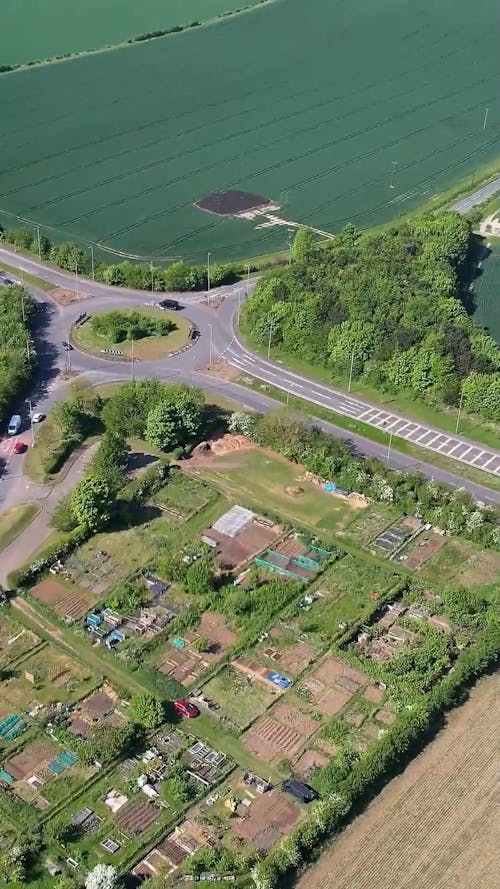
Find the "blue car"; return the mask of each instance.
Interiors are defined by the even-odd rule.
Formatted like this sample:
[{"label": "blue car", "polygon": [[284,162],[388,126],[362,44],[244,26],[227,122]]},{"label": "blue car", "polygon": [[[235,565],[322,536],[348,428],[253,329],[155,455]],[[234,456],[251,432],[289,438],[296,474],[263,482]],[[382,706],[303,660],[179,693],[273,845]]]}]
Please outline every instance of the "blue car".
[{"label": "blue car", "polygon": [[275,672],[271,672],[268,676],[268,680],[282,689],[286,689],[290,688],[292,684],[292,680],[291,680],[279,673]]}]

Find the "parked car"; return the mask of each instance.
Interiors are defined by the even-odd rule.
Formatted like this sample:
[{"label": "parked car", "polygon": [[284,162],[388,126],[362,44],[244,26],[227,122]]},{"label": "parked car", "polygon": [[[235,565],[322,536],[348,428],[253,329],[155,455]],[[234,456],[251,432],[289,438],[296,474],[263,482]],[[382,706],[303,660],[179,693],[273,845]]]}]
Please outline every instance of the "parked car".
[{"label": "parked car", "polygon": [[199,712],[198,708],[189,702],[183,699],[172,702],[173,706],[176,712],[183,716],[187,718],[194,718],[198,716]]},{"label": "parked car", "polygon": [[21,454],[25,452],[27,448],[27,446],[23,441],[17,440],[14,446],[14,453],[17,454]]},{"label": "parked car", "polygon": [[292,795],[301,802],[308,803],[314,800],[318,799],[318,793],[309,785],[294,779],[283,782],[282,786],[282,790]]},{"label": "parked car", "polygon": [[72,346],[69,342],[65,341],[62,341],[61,345],[66,351],[70,351],[74,348]]},{"label": "parked car", "polygon": [[34,412],[32,416],[32,422],[34,423],[38,423],[42,422],[45,418],[44,414],[40,412]]},{"label": "parked car", "polygon": [[283,675],[277,672],[273,672],[269,673],[267,677],[269,681],[276,685],[282,689],[286,690],[292,686],[292,681]]},{"label": "parked car", "polygon": [[21,424],[21,419],[20,415],[13,415],[9,421],[8,430],[8,435],[15,435],[19,431]]}]

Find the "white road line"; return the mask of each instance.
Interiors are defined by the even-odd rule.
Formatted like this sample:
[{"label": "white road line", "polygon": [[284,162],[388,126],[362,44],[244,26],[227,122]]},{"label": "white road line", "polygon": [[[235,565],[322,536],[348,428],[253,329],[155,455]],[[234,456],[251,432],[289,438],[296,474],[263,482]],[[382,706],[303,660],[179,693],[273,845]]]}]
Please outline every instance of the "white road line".
[{"label": "white road line", "polygon": [[369,416],[372,415],[375,417],[379,415],[380,411],[376,409],[372,408],[368,409],[370,410],[365,410],[359,417],[360,420],[365,420],[366,422],[370,422]]},{"label": "white road line", "polygon": [[474,463],[479,459],[485,454],[487,453],[486,451],[482,450],[469,462]]},{"label": "white road line", "polygon": [[[465,456],[472,450],[474,449],[473,446],[469,446],[459,459],[464,460]],[[465,461],[468,462],[470,461]]]},{"label": "white road line", "polygon": [[[463,447],[464,443],[462,442],[457,442],[459,443],[455,444],[453,448],[448,452],[448,456],[449,456],[455,452],[458,448]],[[449,439],[452,441],[453,441],[453,439]]]},{"label": "white road line", "polygon": [[[450,439],[447,437],[445,437],[445,440],[440,444],[436,447],[436,450],[440,450],[450,443]],[[452,452],[448,451],[446,453],[447,457]]]},{"label": "white road line", "polygon": [[[424,430],[426,431],[422,432],[419,431],[419,435],[415,441],[419,442],[424,438],[428,436],[433,434],[431,430],[427,429]],[[434,436],[435,439],[438,436]],[[427,446],[427,445],[428,444],[424,445]]]},{"label": "white road line", "polygon": [[[492,455],[487,461],[487,462],[483,464],[481,468],[484,470],[485,469],[489,466],[489,464],[496,459],[496,455]],[[500,468],[500,463],[499,466]]]}]

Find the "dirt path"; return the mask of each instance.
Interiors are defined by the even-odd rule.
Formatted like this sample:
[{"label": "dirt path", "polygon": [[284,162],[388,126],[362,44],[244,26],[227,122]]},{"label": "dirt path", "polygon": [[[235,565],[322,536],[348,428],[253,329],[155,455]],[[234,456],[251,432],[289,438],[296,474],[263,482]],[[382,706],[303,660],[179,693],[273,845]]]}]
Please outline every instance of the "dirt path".
[{"label": "dirt path", "polygon": [[99,442],[94,442],[75,460],[61,482],[55,484],[44,486],[31,483],[23,479],[18,490],[19,502],[39,502],[41,507],[40,511],[33,521],[7,546],[2,551],[0,563],[0,584],[7,585],[7,576],[29,559],[30,555],[40,548],[51,533],[49,522],[56,505],[61,498],[71,491],[80,479],[85,468],[98,446]]},{"label": "dirt path", "polygon": [[99,675],[103,674],[114,683],[121,687],[125,687],[134,692],[146,690],[143,685],[131,677],[130,673],[123,672],[106,661],[102,660],[92,649],[91,645],[86,643],[81,644],[75,639],[74,643],[68,641],[64,632],[56,627],[47,619],[43,617],[22,597],[14,597],[9,604],[21,613],[34,628],[41,630],[44,636],[52,640],[59,646],[70,652]]},{"label": "dirt path", "polygon": [[411,763],[402,776],[392,781],[368,808],[333,844],[316,865],[309,869],[298,883],[298,889],[438,889],[492,889],[497,886],[500,869],[500,836],[499,823],[495,816],[495,801],[497,793],[497,767],[500,732],[498,724],[498,705],[500,694],[500,678],[497,674],[480,682],[465,705],[452,713],[447,726],[427,749]]}]

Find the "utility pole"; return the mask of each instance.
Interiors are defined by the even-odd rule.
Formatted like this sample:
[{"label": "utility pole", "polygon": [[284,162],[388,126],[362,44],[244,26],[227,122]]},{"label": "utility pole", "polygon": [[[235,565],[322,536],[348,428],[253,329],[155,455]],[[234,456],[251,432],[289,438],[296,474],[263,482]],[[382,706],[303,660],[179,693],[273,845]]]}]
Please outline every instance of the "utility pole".
[{"label": "utility pole", "polygon": [[487,106],[485,109],[485,112],[483,124],[483,131],[487,130],[486,129],[487,121],[488,117],[489,109]]},{"label": "utility pole", "polygon": [[134,358],[134,340],[132,337],[131,344],[131,380],[133,383],[135,379]]},{"label": "utility pole", "polygon": [[389,433],[389,441],[388,446],[386,463],[387,467],[389,467],[390,457],[392,445],[393,430],[392,432],[392,429]]},{"label": "utility pole", "polygon": [[238,294],[238,303],[237,318],[237,322],[239,328],[240,319],[241,305],[241,288],[238,288],[237,292]]},{"label": "utility pole", "polygon": [[207,301],[209,304],[210,300],[210,262],[211,252],[208,252],[207,255]]},{"label": "utility pole", "polygon": [[32,400],[33,399],[29,398],[26,400],[29,405],[30,416],[31,432],[32,439],[31,442],[31,447],[33,448],[35,444],[35,430],[33,420],[33,411]]},{"label": "utility pole", "polygon": [[392,161],[392,168],[391,172],[390,189],[394,189],[395,188],[394,179],[396,171],[396,167],[400,164],[396,161]]},{"label": "utility pole", "polygon": [[274,328],[274,326],[275,322],[273,317],[270,322],[269,329],[269,338],[268,343],[267,358],[269,361],[270,357],[271,347],[272,335]]},{"label": "utility pole", "polygon": [[460,397],[458,412],[456,424],[455,434],[458,434],[459,427],[461,416],[462,409],[463,405],[464,393],[463,389],[462,389]]},{"label": "utility pole", "polygon": [[209,366],[213,365],[212,364],[213,348],[213,324],[209,323],[208,325],[209,329]]},{"label": "utility pole", "polygon": [[40,226],[36,225],[37,234],[38,252],[39,261],[41,261],[42,257],[41,256],[41,247],[40,230]]},{"label": "utility pole", "polygon": [[94,252],[94,248],[92,244],[88,246],[91,252],[91,263],[92,279],[95,280],[95,273]]},{"label": "utility pole", "polygon": [[353,372],[354,352],[353,350],[351,353],[350,371],[349,376],[348,391],[350,394],[351,390],[352,378]]},{"label": "utility pole", "polygon": [[246,295],[248,298],[249,290],[249,285],[250,269],[250,265],[248,262],[247,267],[247,276],[246,291]]},{"label": "utility pole", "polygon": [[75,259],[75,277],[76,295],[78,299],[79,294],[78,273],[78,259]]},{"label": "utility pole", "polygon": [[151,282],[151,293],[154,294],[154,266],[152,261],[150,262]]},{"label": "utility pole", "polygon": [[71,349],[70,334],[68,331],[68,361],[69,373],[71,376],[72,370],[72,362]]},{"label": "utility pole", "polygon": [[292,239],[292,229],[288,228],[288,266],[290,267],[291,263],[291,259]]},{"label": "utility pole", "polygon": [[23,288],[21,294],[21,303],[22,315],[23,325],[27,324],[26,323],[25,307],[24,302],[24,276],[23,274],[22,282],[22,286]]}]

